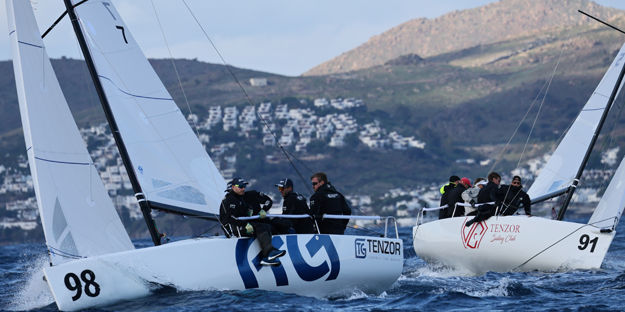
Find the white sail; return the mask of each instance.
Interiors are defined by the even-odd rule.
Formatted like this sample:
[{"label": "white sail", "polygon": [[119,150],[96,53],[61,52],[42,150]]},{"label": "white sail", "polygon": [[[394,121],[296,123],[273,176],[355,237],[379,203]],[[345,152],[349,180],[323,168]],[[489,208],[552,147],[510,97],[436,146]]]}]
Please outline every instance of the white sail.
[{"label": "white sail", "polygon": [[97,71],[133,166],[144,194],[153,207],[168,207],[181,212],[218,214],[220,204],[225,188],[225,181],[209,157],[176,104],[154,71],[113,5],[111,1],[88,1],[76,7],[76,12],[96,67]]},{"label": "white sail", "polygon": [[6,0],[15,76],[25,140],[39,210],[48,247],[51,254],[51,264],[56,265],[73,259],[135,249],[128,236],[93,164],[63,95],[44,47],[31,5],[29,0]]},{"label": "white sail", "polygon": [[537,178],[528,191],[530,198],[534,199],[563,190],[570,186],[583,160],[583,158],[592,138],[615,85],[620,72],[625,62],[625,45],[624,45],[584,107],[563,139]]},{"label": "white sail", "polygon": [[601,228],[607,228],[613,230],[615,230],[625,207],[625,158],[624,158],[618,168],[593,214],[589,220],[588,224]]}]

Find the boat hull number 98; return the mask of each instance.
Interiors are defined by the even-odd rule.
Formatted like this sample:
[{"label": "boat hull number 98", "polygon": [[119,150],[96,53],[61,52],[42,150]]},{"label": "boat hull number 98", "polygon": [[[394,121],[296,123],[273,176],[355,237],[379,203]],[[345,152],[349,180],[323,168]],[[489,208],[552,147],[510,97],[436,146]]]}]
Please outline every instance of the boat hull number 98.
[{"label": "boat hull number 98", "polygon": [[590,235],[585,234],[580,237],[579,241],[580,245],[578,247],[579,250],[585,250],[590,244],[591,246],[590,253],[594,252],[596,245],[598,241],[598,237],[596,237],[591,240],[589,236]]},{"label": "boat hull number 98", "polygon": [[84,282],[84,292],[87,296],[92,297],[97,297],[100,293],[100,288],[99,284],[94,281],[96,277],[93,271],[89,270],[83,270],[80,275],[80,280],[77,275],[73,273],[69,273],[65,275],[64,281],[66,286],[68,290],[76,292],[72,299],[74,301],[78,300],[81,296],[83,291],[83,286],[81,280]]}]

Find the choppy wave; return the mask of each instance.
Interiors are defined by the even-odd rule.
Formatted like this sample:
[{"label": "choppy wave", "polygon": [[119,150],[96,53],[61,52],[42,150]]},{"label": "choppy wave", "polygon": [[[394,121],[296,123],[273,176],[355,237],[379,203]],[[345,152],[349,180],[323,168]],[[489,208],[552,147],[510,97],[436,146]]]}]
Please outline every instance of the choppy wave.
[{"label": "choppy wave", "polygon": [[[435,265],[429,265],[417,257],[412,249],[411,228],[400,228],[400,235],[404,240],[404,253],[406,257],[402,274],[398,281],[384,293],[378,296],[367,295],[358,289],[347,289],[342,293],[329,298],[320,299],[260,290],[235,291],[219,290],[184,291],[164,286],[155,290],[153,295],[129,302],[125,302],[96,311],[246,311],[254,310],[277,311],[384,311],[391,310],[402,311],[479,310],[534,311],[579,310],[588,311],[623,310],[625,304],[625,229],[621,225],[600,270],[585,270],[552,272],[500,273],[490,272],[482,276],[473,276],[469,273]],[[49,265],[44,245],[17,245],[0,247],[0,310],[17,311],[53,311],[57,309],[43,276],[41,269]],[[134,242],[139,247],[150,246],[149,240]]]}]

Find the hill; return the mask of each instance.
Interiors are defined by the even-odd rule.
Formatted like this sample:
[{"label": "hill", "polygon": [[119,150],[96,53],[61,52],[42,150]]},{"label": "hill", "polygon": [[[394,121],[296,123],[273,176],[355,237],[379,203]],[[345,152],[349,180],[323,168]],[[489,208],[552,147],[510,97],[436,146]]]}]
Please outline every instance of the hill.
[{"label": "hill", "polygon": [[370,39],[360,46],[315,67],[303,74],[304,76],[325,75],[364,69],[383,64],[400,56],[413,53],[426,58],[444,53],[471,48],[490,43],[541,32],[546,29],[594,23],[577,12],[581,10],[601,19],[608,20],[623,14],[621,10],[606,8],[586,0],[501,0],[501,1],[477,8],[452,12],[434,19],[419,18],[404,23]]}]

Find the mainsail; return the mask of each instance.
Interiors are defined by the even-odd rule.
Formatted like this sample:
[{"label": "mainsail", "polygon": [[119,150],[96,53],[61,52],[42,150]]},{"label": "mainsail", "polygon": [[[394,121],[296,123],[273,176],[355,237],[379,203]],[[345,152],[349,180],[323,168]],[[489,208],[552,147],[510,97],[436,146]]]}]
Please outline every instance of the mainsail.
[{"label": "mainsail", "polygon": [[133,167],[129,169],[135,172],[142,191],[151,207],[193,215],[219,215],[219,207],[225,188],[225,181],[199,141],[181,112],[149,63],[113,5],[111,1],[90,1],[78,5],[75,10],[102,85]]},{"label": "mainsail", "polygon": [[597,87],[559,145],[528,191],[528,195],[534,200],[551,196],[562,193],[571,185],[576,174],[582,164],[583,159],[615,85],[620,72],[625,63],[625,46],[624,45]]},{"label": "mainsail", "polygon": [[47,244],[51,255],[51,263],[55,265],[79,258],[135,249],[128,236],[93,164],[63,95],[44,47],[29,0],[6,0],[15,76],[22,121],[29,162],[39,209]]}]

